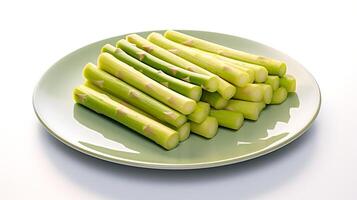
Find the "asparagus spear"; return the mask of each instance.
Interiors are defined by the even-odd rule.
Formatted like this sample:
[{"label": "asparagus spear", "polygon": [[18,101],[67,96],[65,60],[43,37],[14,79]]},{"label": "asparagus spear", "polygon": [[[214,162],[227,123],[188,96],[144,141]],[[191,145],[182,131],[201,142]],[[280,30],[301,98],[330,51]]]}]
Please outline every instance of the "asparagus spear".
[{"label": "asparagus spear", "polygon": [[[232,59],[227,57],[212,53],[208,52],[206,52],[206,53],[215,57],[218,59],[240,66],[240,67],[250,69],[254,71],[254,76],[255,82],[260,83],[264,82],[267,79],[268,73],[267,69],[265,67],[258,65],[245,62],[237,60]],[[205,51],[200,50],[203,52]]]},{"label": "asparagus spear", "polygon": [[228,110],[236,112],[239,112],[243,114],[244,118],[252,120],[257,120],[261,111],[265,108],[265,103],[261,102],[253,102],[238,100],[229,100],[227,106],[226,105],[225,109]]},{"label": "asparagus spear", "polygon": [[286,72],[286,64],[282,61],[262,56],[252,54],[230,48],[217,44],[200,39],[178,32],[169,30],[164,33],[165,37],[173,41],[192,47],[203,50],[209,52],[215,53],[223,56],[238,60],[263,66],[268,70],[269,74],[283,76]]},{"label": "asparagus spear", "polygon": [[216,75],[178,56],[170,52],[165,49],[158,46],[143,38],[135,34],[127,35],[126,39],[130,42],[136,44],[136,46],[161,59],[172,64],[187,70],[206,75],[216,77],[218,80],[218,88],[213,88],[206,86],[205,90],[209,92],[213,92],[217,91],[223,98],[228,99],[232,98],[235,92],[235,88],[229,83],[223,79]]},{"label": "asparagus spear", "polygon": [[236,93],[234,97],[232,98],[244,100],[248,101],[259,102],[263,101],[264,96],[263,89],[260,84],[247,84],[246,86],[242,87],[237,87]]},{"label": "asparagus spear", "polygon": [[168,50],[173,53],[201,67],[217,75],[236,86],[243,86],[249,82],[249,76],[247,73],[237,69],[228,64],[213,57],[196,51],[185,46],[171,41],[167,39],[158,33],[152,33],[148,36],[148,40],[157,45]]},{"label": "asparagus spear", "polygon": [[275,76],[269,75],[266,80],[265,83],[266,84],[268,84],[272,87],[273,91],[277,90],[279,88],[279,84],[280,78],[277,76]]},{"label": "asparagus spear", "polygon": [[186,123],[177,129],[176,130],[178,133],[179,137],[179,141],[183,141],[187,139],[190,136],[191,124],[190,122],[186,122]]},{"label": "asparagus spear", "polygon": [[272,104],[280,104],[286,100],[288,92],[287,92],[286,88],[282,87],[278,88],[278,89],[274,91],[271,102],[269,103]]},{"label": "asparagus spear", "polygon": [[181,68],[159,59],[150,54],[143,50],[134,46],[126,40],[123,39],[118,41],[116,45],[130,55],[150,66],[182,80],[201,86],[204,88],[209,87],[213,87],[217,88],[218,84],[217,79],[214,77],[201,74],[189,71]]},{"label": "asparagus spear", "polygon": [[269,104],[270,103],[272,99],[273,91],[271,86],[267,84],[259,84],[262,89],[263,93],[263,101],[265,104]]},{"label": "asparagus spear", "polygon": [[218,123],[216,119],[216,118],[209,116],[201,123],[199,123],[191,122],[191,132],[192,132],[199,135],[209,139],[214,137],[216,135],[218,127]]},{"label": "asparagus spear", "polygon": [[109,53],[121,61],[141,72],[145,75],[149,77],[163,85],[175,91],[196,101],[200,99],[202,92],[201,87],[180,80],[170,76],[145,64],[134,58],[125,53],[124,51],[109,44],[105,44],[102,49],[102,52],[106,52]]},{"label": "asparagus spear", "polygon": [[210,109],[210,105],[208,103],[202,102],[198,102],[196,108],[193,113],[190,114],[186,117],[190,120],[197,123],[202,123],[207,117],[209,113]]},{"label": "asparagus spear", "polygon": [[91,109],[100,114],[102,114],[115,120],[132,129],[157,143],[158,144],[168,150],[170,150],[177,146],[179,141],[179,137],[177,132],[162,124],[139,113],[119,103],[114,101],[107,96],[89,88],[82,85],[74,89],[73,93],[74,99],[77,103],[81,104]]},{"label": "asparagus spear", "polygon": [[230,111],[228,110],[219,110],[211,109],[210,112],[210,116],[211,116],[217,119],[219,125],[225,127],[237,130],[243,125],[244,118],[242,113]]},{"label": "asparagus spear", "polygon": [[132,105],[128,103],[123,100],[118,98],[103,90],[94,85],[90,82],[87,79],[83,85],[91,89],[97,91],[95,92],[101,93],[106,95],[111,99],[116,102],[121,104],[145,116],[161,123],[177,132],[179,136],[179,140],[182,141],[187,139],[189,135],[190,131],[190,123],[188,122],[184,123],[182,126],[178,127],[178,128],[171,125],[162,121]]},{"label": "asparagus spear", "polygon": [[[224,89],[228,86],[226,86],[228,83],[214,74],[189,62],[162,48],[154,44],[142,37],[136,34],[126,35],[126,40],[133,44],[134,44],[139,48],[162,60],[189,71],[205,75],[212,77],[214,77],[214,79],[217,79],[218,85],[217,87],[217,84],[206,85],[204,89],[210,92],[214,92],[218,90],[218,93],[220,90],[224,91]],[[222,80],[226,83],[226,84],[222,83]]]},{"label": "asparagus spear", "polygon": [[98,59],[99,68],[115,76],[149,95],[185,115],[192,113],[196,106],[196,102],[195,101],[173,91],[167,88],[147,77],[138,71],[126,64],[118,60],[110,54],[106,53],[101,53]]},{"label": "asparagus spear", "polygon": [[208,103],[213,107],[217,109],[221,109],[225,107],[227,105],[228,101],[229,100],[224,99],[221,95],[216,92],[210,93],[212,92],[205,92],[204,90],[201,100]]},{"label": "asparagus spear", "polygon": [[296,88],[296,79],[291,75],[286,75],[280,78],[280,87],[285,87],[288,93],[289,92],[295,92]]},{"label": "asparagus spear", "polygon": [[83,73],[84,77],[89,81],[103,90],[123,100],[140,109],[164,122],[168,123],[176,127],[180,127],[186,122],[187,118],[183,115],[167,106],[147,95],[133,87],[103,71],[96,68],[94,64],[88,63],[84,68]]}]

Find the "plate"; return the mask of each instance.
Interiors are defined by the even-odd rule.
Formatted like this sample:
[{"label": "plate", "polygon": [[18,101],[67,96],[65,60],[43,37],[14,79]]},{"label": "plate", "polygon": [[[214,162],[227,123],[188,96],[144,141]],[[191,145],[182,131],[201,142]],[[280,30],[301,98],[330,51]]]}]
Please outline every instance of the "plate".
[{"label": "plate", "polygon": [[[114,44],[117,40],[122,39],[125,35],[115,37],[96,42],[72,52],[57,62],[43,75],[34,92],[33,99],[33,104],[36,115],[50,133],[65,144],[75,149],[91,156],[116,163],[138,167],[164,169],[188,169],[213,167],[236,163],[261,156],[282,147],[301,136],[311,125],[319,112],[321,100],[318,84],[310,73],[299,63],[285,54],[263,44],[235,36],[211,32],[186,30],[182,32],[244,51],[267,56],[286,61],[288,68],[288,73],[294,75],[297,80],[297,92],[289,95],[288,99],[281,105],[272,105],[267,107],[256,122],[246,121],[241,129],[237,131],[221,128],[213,139],[208,140],[193,134],[173,150],[167,151],[140,135],[113,120],[97,114],[86,108],[75,104],[72,99],[72,89],[83,82],[81,73],[84,65],[89,62],[95,63],[102,46],[107,43]],[[145,37],[152,31],[136,33]],[[163,33],[165,31],[155,31]]]}]

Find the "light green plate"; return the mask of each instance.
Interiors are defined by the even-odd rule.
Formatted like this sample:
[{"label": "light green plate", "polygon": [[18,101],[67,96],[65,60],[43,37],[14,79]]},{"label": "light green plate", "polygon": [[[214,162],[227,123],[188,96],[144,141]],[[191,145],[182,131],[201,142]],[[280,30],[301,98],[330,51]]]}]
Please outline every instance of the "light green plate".
[{"label": "light green plate", "polygon": [[[140,135],[130,130],[124,126],[74,103],[72,99],[72,89],[83,82],[81,73],[84,65],[88,62],[95,62],[102,46],[107,43],[115,44],[117,40],[124,38],[124,35],[107,39],[91,44],[73,52],[55,63],[43,76],[34,92],[33,103],[35,111],[39,119],[52,135],[69,146],[94,157],[121,164],[147,168],[170,169],[182,169],[205,168],[225,165],[239,162],[254,158],[271,152],[289,143],[299,137],[309,128],[319,111],[321,98],[319,88],[313,77],[301,64],[284,54],[260,43],[234,36],[217,33],[198,31],[182,31],[185,33],[241,50],[280,59],[286,61],[288,66],[288,73],[294,75],[297,80],[297,94],[290,94],[287,100],[281,105],[268,106],[262,113],[257,122],[246,121],[240,131],[234,131],[220,127],[217,136],[210,140],[191,134],[190,138],[171,151],[167,151]],[[146,36],[150,32],[137,33],[142,36]]]}]

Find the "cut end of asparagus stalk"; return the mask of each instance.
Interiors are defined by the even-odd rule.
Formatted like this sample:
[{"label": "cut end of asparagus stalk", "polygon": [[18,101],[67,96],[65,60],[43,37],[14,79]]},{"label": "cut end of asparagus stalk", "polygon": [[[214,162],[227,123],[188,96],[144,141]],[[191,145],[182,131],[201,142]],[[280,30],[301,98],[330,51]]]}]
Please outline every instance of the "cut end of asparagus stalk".
[{"label": "cut end of asparagus stalk", "polygon": [[173,134],[169,136],[164,147],[168,150],[174,149],[179,143],[180,139],[179,141],[179,135],[177,134]]},{"label": "cut end of asparagus stalk", "polygon": [[265,84],[268,84],[272,87],[273,91],[274,91],[279,88],[279,84],[280,78],[277,76],[270,76],[270,74],[267,78],[267,81],[266,79]]},{"label": "cut end of asparagus stalk", "polygon": [[180,109],[182,113],[186,115],[190,114],[195,110],[196,106],[196,102],[192,100],[193,101],[188,101],[184,102],[181,108]]},{"label": "cut end of asparagus stalk", "polygon": [[248,73],[243,71],[240,72],[242,72],[240,77],[238,78],[236,83],[232,83],[235,84],[237,86],[242,87],[248,84],[249,82],[250,84],[250,77]]},{"label": "cut end of asparagus stalk", "polygon": [[258,84],[261,86],[263,93],[263,100],[265,104],[269,104],[271,102],[273,94],[273,91],[271,86],[267,84]]},{"label": "cut end of asparagus stalk", "polygon": [[257,68],[255,71],[255,82],[260,83],[262,83],[266,81],[268,76],[268,70],[267,72],[266,68]]},{"label": "cut end of asparagus stalk", "polygon": [[285,75],[286,73],[286,68],[287,70],[286,63],[282,62],[280,65],[280,67],[279,74],[277,74],[281,77]]},{"label": "cut end of asparagus stalk", "polygon": [[194,133],[209,139],[214,137],[217,133],[218,125],[216,118],[209,116],[201,123],[199,123],[191,122],[191,131]]},{"label": "cut end of asparagus stalk", "polygon": [[206,82],[203,86],[202,84],[202,88],[206,90],[206,91],[213,92],[217,91],[218,87],[218,77],[216,76],[211,76]]},{"label": "cut end of asparagus stalk", "polygon": [[244,87],[237,87],[236,93],[234,96],[235,99],[239,99],[243,100],[256,102],[260,102],[263,100],[264,94],[264,93],[261,86],[258,84],[248,84]]},{"label": "cut end of asparagus stalk", "polygon": [[265,103],[261,102],[253,102],[238,100],[230,100],[229,99],[228,104],[225,109],[228,110],[236,112],[239,112],[243,114],[244,118],[252,120],[257,120],[259,116],[261,111],[265,108]]},{"label": "cut end of asparagus stalk", "polygon": [[202,90],[198,85],[197,87],[195,86],[193,87],[192,88],[190,92],[187,96],[188,97],[196,101],[199,101],[202,95]]},{"label": "cut end of asparagus stalk", "polygon": [[227,105],[228,101],[229,100],[224,99],[221,95],[216,92],[212,93],[208,92],[203,92],[203,94],[201,100],[208,103],[213,107],[217,109],[222,109]]},{"label": "cut end of asparagus stalk", "polygon": [[275,91],[274,91],[271,102],[269,103],[272,104],[280,104],[286,100],[287,98],[288,93],[286,89],[287,88],[281,87],[279,88]]},{"label": "cut end of asparagus stalk", "polygon": [[282,87],[286,88],[287,92],[295,92],[296,88],[296,79],[291,75],[286,75],[280,78],[280,87]]},{"label": "cut end of asparagus stalk", "polygon": [[210,105],[208,103],[202,102],[198,102],[195,110],[194,111],[194,112],[187,116],[188,119],[194,122],[198,123],[202,123],[207,117],[209,113],[210,109]]},{"label": "cut end of asparagus stalk", "polygon": [[243,124],[244,118],[242,113],[230,111],[228,110],[219,110],[211,109],[210,114],[210,116],[215,117],[217,120],[219,125],[228,128],[238,130]]},{"label": "cut end of asparagus stalk", "polygon": [[[224,86],[220,85],[218,91],[217,91],[222,97],[223,98],[227,100],[231,99],[235,94],[236,92],[236,87],[235,87],[232,85],[227,83]],[[225,83],[227,82],[224,81],[223,79],[224,83]]]},{"label": "cut end of asparagus stalk", "polygon": [[185,140],[189,137],[190,133],[190,123],[188,122],[186,123],[176,130],[178,133],[179,137],[179,141],[183,141]]}]

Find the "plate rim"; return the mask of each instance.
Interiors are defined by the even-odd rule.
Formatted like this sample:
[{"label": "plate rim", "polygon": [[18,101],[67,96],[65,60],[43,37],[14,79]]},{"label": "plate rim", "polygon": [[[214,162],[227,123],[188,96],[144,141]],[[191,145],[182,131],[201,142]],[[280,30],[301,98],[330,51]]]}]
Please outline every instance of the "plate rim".
[{"label": "plate rim", "polygon": [[[87,155],[113,163],[142,168],[153,169],[176,170],[181,170],[200,169],[224,166],[242,162],[266,155],[279,149],[289,144],[297,139],[307,131],[312,125],[319,113],[321,106],[321,91],[319,85],[313,75],[302,65],[299,67],[304,69],[310,76],[316,85],[318,94],[318,106],[312,117],[306,125],[299,131],[286,140],[273,146],[264,148],[246,155],[243,157],[235,157],[213,161],[204,162],[188,164],[166,164],[154,162],[149,162],[123,158],[121,157],[111,158],[102,153],[95,153],[95,151],[91,151],[67,141],[49,127],[38,112],[38,106],[36,103],[36,98],[41,83],[44,78],[54,66],[60,62],[66,57],[89,46],[107,40],[130,34],[133,33],[127,33],[112,37],[111,37],[93,42],[75,50],[65,55],[54,63],[44,72],[34,88],[32,99],[32,105],[36,116],[40,122],[52,136],[67,146]],[[202,32],[223,35],[231,37],[236,37],[268,47],[281,54],[288,57],[298,63],[300,63],[286,54],[269,46],[259,42],[242,37],[224,33],[199,30],[181,29],[177,31],[187,31]],[[137,34],[151,32],[166,31],[164,30],[154,30],[150,31],[134,32]]]}]

